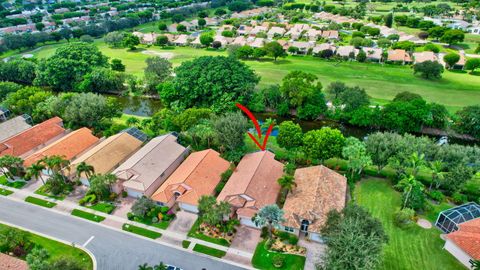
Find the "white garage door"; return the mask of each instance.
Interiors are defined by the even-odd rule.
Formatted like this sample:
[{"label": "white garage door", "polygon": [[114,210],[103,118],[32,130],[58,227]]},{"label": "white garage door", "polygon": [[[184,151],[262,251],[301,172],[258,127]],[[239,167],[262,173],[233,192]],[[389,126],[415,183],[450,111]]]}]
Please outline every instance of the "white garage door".
[{"label": "white garage door", "polygon": [[181,208],[186,211],[187,211],[187,212],[198,213],[198,209],[197,206],[192,205],[184,203],[179,203],[180,208]]},{"label": "white garage door", "polygon": [[132,190],[127,188],[126,190],[129,197],[140,198],[143,196],[143,193],[142,193],[138,191]]},{"label": "white garage door", "polygon": [[86,186],[90,186],[89,180],[85,178],[81,177],[80,180],[82,184]]},{"label": "white garage door", "polygon": [[309,238],[314,241],[322,243],[324,243],[324,241],[320,234],[314,233],[309,233]]},{"label": "white garage door", "polygon": [[253,221],[249,218],[240,218],[240,222],[243,226],[244,225],[255,228],[259,229],[258,228]]}]

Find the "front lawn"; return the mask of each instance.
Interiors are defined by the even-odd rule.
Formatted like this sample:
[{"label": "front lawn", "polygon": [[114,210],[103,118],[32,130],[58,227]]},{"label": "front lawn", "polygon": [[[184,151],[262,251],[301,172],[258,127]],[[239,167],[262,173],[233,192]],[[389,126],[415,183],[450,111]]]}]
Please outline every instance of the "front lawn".
[{"label": "front lawn", "polygon": [[97,222],[101,222],[106,219],[105,218],[105,217],[100,216],[87,212],[77,209],[75,209],[70,213],[74,216],[80,217],[91,221]]},{"label": "front lawn", "polygon": [[[93,264],[92,259],[87,253],[80,249],[72,247],[71,245],[67,245],[35,234],[30,233],[28,238],[35,246],[39,246],[47,250],[50,256],[48,260],[52,262],[62,258],[68,258],[76,262],[82,269],[89,270],[93,270]],[[0,223],[0,236],[5,231],[13,227],[11,227]]]},{"label": "front lawn", "polygon": [[156,239],[162,236],[162,234],[157,232],[153,231],[143,228],[129,224],[123,224],[122,228],[125,232],[126,231],[140,235],[146,237],[153,239]]},{"label": "front lawn", "polygon": [[35,191],[35,195],[36,194],[52,198],[53,199],[63,201],[65,198],[73,189],[71,186],[67,186],[64,191],[63,193],[55,195],[48,191],[48,185],[43,185]]},{"label": "front lawn", "polygon": [[30,196],[29,196],[24,200],[27,202],[38,205],[44,207],[48,208],[52,208],[56,206],[58,204],[51,202],[45,200]]},{"label": "front lawn", "polygon": [[0,188],[0,195],[7,196],[12,194],[13,193],[12,191]]},{"label": "front lawn", "polygon": [[191,229],[188,234],[189,237],[197,238],[198,239],[209,242],[228,247],[230,244],[226,239],[220,238],[216,238],[210,237],[199,232],[198,231],[201,223],[200,219],[197,219],[195,223],[193,225]]},{"label": "front lawn", "polygon": [[[306,258],[303,256],[288,254],[279,253],[268,251],[265,247],[265,241],[261,241],[257,246],[254,254],[252,260],[252,264],[255,268],[265,270],[283,269],[287,270],[303,270]],[[273,266],[273,256],[278,255],[284,258],[284,263],[282,267],[278,268]]]},{"label": "front lawn", "polygon": [[216,249],[206,246],[200,244],[196,244],[193,249],[193,251],[199,252],[205,254],[219,258],[221,258],[225,256],[226,255],[226,251],[224,251]]},{"label": "front lawn", "polygon": [[116,206],[111,203],[105,202],[100,202],[90,206],[85,206],[88,208],[98,211],[108,214],[112,213]]},{"label": "front lawn", "polygon": [[0,184],[6,186],[18,189],[20,189],[24,186],[25,186],[27,182],[23,181],[19,181],[11,182],[7,180],[6,176],[2,175],[1,177],[0,175]]},{"label": "front lawn", "polygon": [[393,220],[395,211],[399,209],[401,204],[401,194],[393,190],[388,180],[373,178],[369,178],[358,183],[355,189],[355,197],[358,204],[366,208],[371,212],[373,216],[380,219],[389,238],[389,243],[385,246],[383,262],[378,269],[399,270],[419,269],[426,270],[451,269],[465,269],[452,255],[443,249],[444,242],[440,237],[440,231],[434,227],[427,230],[415,225],[407,229],[401,229],[394,225]]}]

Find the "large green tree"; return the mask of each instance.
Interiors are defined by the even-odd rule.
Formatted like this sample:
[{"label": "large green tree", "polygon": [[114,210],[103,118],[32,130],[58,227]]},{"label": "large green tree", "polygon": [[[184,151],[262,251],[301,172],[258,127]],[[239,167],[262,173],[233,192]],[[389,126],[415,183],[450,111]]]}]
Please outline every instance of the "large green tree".
[{"label": "large green tree", "polygon": [[0,63],[0,81],[8,81],[26,85],[31,85],[35,79],[35,75],[36,65],[33,61],[21,60],[13,60],[6,62]]},{"label": "large green tree", "polygon": [[264,48],[268,56],[269,56],[274,58],[274,61],[276,61],[278,57],[285,57],[286,55],[285,49],[277,42],[275,40],[264,45]]},{"label": "large green tree", "polygon": [[144,75],[147,85],[148,91],[153,91],[156,89],[157,85],[167,80],[171,77],[172,73],[172,65],[167,59],[160,57],[156,56],[154,57],[150,57],[145,60],[146,64],[144,71]]},{"label": "large green tree", "polygon": [[268,229],[270,239],[273,234],[273,228],[279,228],[285,220],[284,215],[284,211],[278,207],[275,203],[271,205],[267,205],[263,207],[258,211],[253,220],[256,226],[261,227],[266,226]]},{"label": "large green tree", "polygon": [[456,113],[457,119],[454,128],[458,131],[472,136],[478,139],[480,138],[480,105],[475,105],[473,106],[469,106],[465,107]]},{"label": "large green tree", "polygon": [[229,203],[224,201],[219,202],[212,196],[203,196],[199,199],[198,204],[199,216],[203,222],[211,226],[216,226],[224,221],[224,217],[231,214],[231,207]]},{"label": "large green tree", "polygon": [[108,67],[108,58],[102,54],[96,46],[97,45],[79,42],[75,42],[64,45],[56,50],[53,56],[49,58],[41,60],[38,65],[36,77],[34,84],[50,86],[55,90],[60,91],[70,91],[74,89],[74,85],[81,81],[84,75],[88,74],[96,67]]},{"label": "large green tree", "polygon": [[259,77],[247,66],[243,63],[233,58],[220,56],[215,57],[209,56],[203,56],[190,61],[183,62],[180,66],[175,69],[175,76],[172,87],[165,88],[159,92],[162,99],[167,105],[178,108],[201,107],[206,107],[211,109],[215,112],[221,112],[233,109],[236,102],[246,104],[252,95],[255,87],[259,81]]},{"label": "large green tree", "polygon": [[301,128],[300,125],[295,123],[291,121],[283,121],[279,126],[279,132],[277,137],[277,141],[279,145],[288,149],[290,149],[296,147],[301,146],[303,137],[303,133]]},{"label": "large green tree", "polygon": [[214,120],[214,127],[217,133],[217,139],[222,148],[228,151],[235,151],[243,149],[245,145],[245,133],[249,127],[248,123],[245,117],[239,112],[234,113],[232,112],[219,117]]},{"label": "large green tree", "polygon": [[308,157],[314,159],[325,160],[334,157],[340,157],[341,155],[342,149],[345,144],[345,139],[341,132],[337,129],[333,129],[328,127],[323,127],[322,129],[309,131],[310,132],[305,133],[303,140],[303,147],[305,152]]},{"label": "large green tree", "polygon": [[32,115],[36,107],[39,103],[43,102],[53,95],[52,93],[37,87],[26,87],[14,92],[9,94],[6,98],[3,103],[9,110],[16,114],[27,114]]},{"label": "large green tree", "polygon": [[125,77],[123,74],[107,68],[102,67],[93,69],[90,73],[86,74],[82,82],[78,84],[77,89],[82,92],[110,93],[117,93],[121,94],[126,90],[125,81]]},{"label": "large green tree", "polygon": [[353,179],[355,175],[361,175],[363,170],[366,166],[370,165],[372,161],[369,155],[367,154],[365,144],[356,138],[352,137],[348,137],[345,142],[345,145],[342,150],[342,155],[347,161],[347,166],[351,174],[351,179]]}]

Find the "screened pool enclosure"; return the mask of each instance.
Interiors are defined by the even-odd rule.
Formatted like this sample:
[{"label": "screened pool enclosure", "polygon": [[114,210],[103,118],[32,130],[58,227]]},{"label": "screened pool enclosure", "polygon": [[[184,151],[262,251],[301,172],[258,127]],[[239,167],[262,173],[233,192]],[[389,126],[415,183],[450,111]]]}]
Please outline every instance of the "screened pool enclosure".
[{"label": "screened pool enclosure", "polygon": [[441,212],[439,215],[435,224],[437,227],[445,233],[449,233],[458,230],[458,225],[465,222],[476,218],[480,218],[480,207],[477,203],[470,202]]}]

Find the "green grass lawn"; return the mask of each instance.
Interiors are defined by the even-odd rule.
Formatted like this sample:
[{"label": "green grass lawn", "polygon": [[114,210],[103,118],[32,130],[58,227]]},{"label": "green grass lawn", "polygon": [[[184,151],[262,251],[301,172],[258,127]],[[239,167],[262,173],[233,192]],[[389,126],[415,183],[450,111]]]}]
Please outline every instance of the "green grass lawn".
[{"label": "green grass lawn", "polygon": [[1,188],[0,189],[0,195],[5,196],[7,196],[13,194],[13,193],[12,191]]},{"label": "green grass lawn", "polygon": [[398,270],[418,269],[427,270],[450,269],[465,269],[453,256],[443,249],[444,241],[439,237],[440,233],[439,229],[433,228],[427,230],[415,225],[410,228],[403,230],[397,227],[393,223],[393,218],[395,211],[399,209],[401,202],[401,198],[400,194],[392,189],[390,184],[387,180],[370,178],[362,181],[356,186],[355,193],[355,197],[358,204],[368,209],[375,217],[380,219],[389,237],[389,242],[384,249],[384,259],[379,269]]},{"label": "green grass lawn", "polygon": [[199,252],[205,254],[219,258],[221,258],[225,256],[226,255],[226,251],[224,251],[216,249],[206,246],[200,244],[196,244],[193,249],[193,251]]},{"label": "green grass lawn", "polygon": [[[80,249],[72,247],[71,245],[67,245],[32,233],[29,235],[29,239],[34,245],[39,246],[47,250],[50,256],[49,261],[55,261],[61,258],[69,258],[78,263],[81,269],[88,270],[93,270],[93,264],[92,259],[87,253]],[[0,223],[0,234],[11,227]]]},{"label": "green grass lawn", "polygon": [[183,240],[182,242],[182,246],[185,250],[186,249],[189,247],[191,242],[187,240]]},{"label": "green grass lawn", "polygon": [[101,202],[91,206],[87,206],[87,208],[88,208],[98,211],[108,214],[112,213],[113,211],[116,207],[111,203],[103,202]]},{"label": "green grass lawn", "polygon": [[56,206],[57,204],[55,203],[40,199],[35,197],[29,196],[24,200],[27,202],[38,205],[44,207],[48,208],[52,208]]},{"label": "green grass lawn", "polygon": [[44,185],[42,186],[34,192],[36,194],[45,196],[54,199],[62,201],[65,199],[66,195],[67,194],[64,194],[54,195],[49,192],[46,191],[47,187],[47,186]]},{"label": "green grass lawn", "polygon": [[195,223],[193,225],[188,234],[188,236],[216,244],[228,247],[230,244],[226,239],[220,238],[216,238],[210,237],[201,233],[197,232],[198,229],[200,225],[200,219],[197,219]]},{"label": "green grass lawn", "polygon": [[[247,65],[253,68],[261,77],[259,88],[268,85],[281,83],[282,78],[289,72],[295,70],[301,70],[313,73],[318,76],[325,88],[331,82],[339,80],[351,85],[357,85],[364,88],[376,103],[383,103],[392,99],[397,93],[408,90],[422,95],[426,100],[446,105],[451,111],[455,111],[465,106],[477,104],[480,99],[480,91],[478,87],[480,83],[480,76],[444,71],[442,79],[430,81],[413,75],[413,71],[409,66],[393,65],[384,65],[372,63],[344,62],[329,62],[310,56],[289,56],[274,63],[270,60],[254,61],[246,61]],[[153,55],[169,55],[174,66],[180,65],[183,61],[190,60],[196,57],[206,55],[226,55],[226,51],[220,51],[201,49],[196,49],[189,47],[180,47],[164,49],[154,46],[149,47],[141,46],[136,51],[130,51],[126,49],[111,49],[99,39],[95,43],[103,53],[111,58],[119,58],[126,66],[126,72],[142,77],[145,65],[145,59]],[[41,58],[51,56],[58,45],[50,45],[33,52],[36,57]]]},{"label": "green grass lawn", "polygon": [[1,177],[0,175],[0,184],[6,186],[18,189],[20,189],[27,184],[25,183],[27,182],[19,181],[13,182],[9,182],[6,177],[7,176],[2,175]]},{"label": "green grass lawn", "polygon": [[105,218],[105,217],[100,216],[87,212],[77,209],[75,209],[70,213],[74,216],[80,217],[91,221],[97,222],[101,222],[106,219]]},{"label": "green grass lawn", "polygon": [[[265,247],[265,241],[261,241],[257,246],[254,255],[252,259],[252,265],[256,268],[264,270],[284,269],[287,270],[303,270],[306,258],[302,256],[289,254],[284,254],[273,252],[268,251]],[[285,262],[283,267],[277,268],[273,266],[272,261],[273,257],[278,254],[283,257]]]},{"label": "green grass lawn", "polygon": [[146,229],[136,226],[129,224],[124,224],[122,227],[123,230],[126,231],[140,235],[146,237],[153,239],[156,239],[162,236],[162,234],[157,232]]}]

